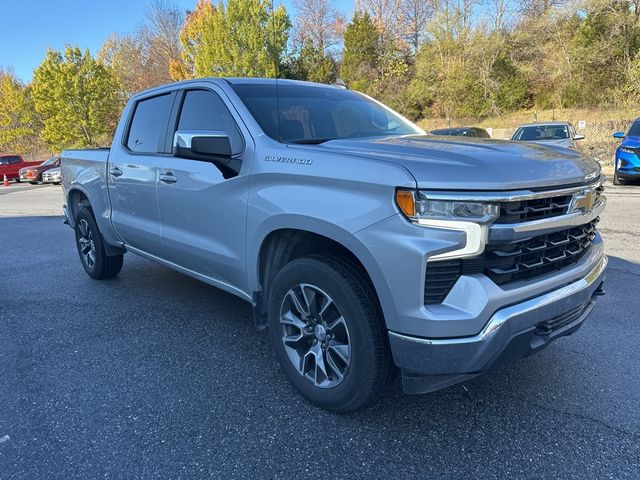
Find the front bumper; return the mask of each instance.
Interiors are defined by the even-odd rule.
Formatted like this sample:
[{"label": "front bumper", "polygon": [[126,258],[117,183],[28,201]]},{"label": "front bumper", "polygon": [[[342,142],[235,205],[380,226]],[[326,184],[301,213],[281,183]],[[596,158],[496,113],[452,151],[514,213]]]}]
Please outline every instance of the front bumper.
[{"label": "front bumper", "polygon": [[608,258],[603,255],[594,267],[582,278],[560,288],[511,306],[496,311],[478,335],[454,338],[425,338],[409,336],[389,331],[389,340],[395,363],[402,371],[404,391],[408,393],[423,393],[437,390],[464,380],[497,366],[532,354],[546,347],[551,341],[574,332],[580,327],[595,305],[595,298],[603,292],[602,287]]},{"label": "front bumper", "polygon": [[637,179],[640,178],[640,158],[635,153],[623,152],[617,149],[616,154],[615,165],[616,173],[619,178]]},{"label": "front bumper", "polygon": [[20,173],[19,176],[20,180],[24,182],[27,182],[38,181],[38,175],[36,174],[26,174]]}]

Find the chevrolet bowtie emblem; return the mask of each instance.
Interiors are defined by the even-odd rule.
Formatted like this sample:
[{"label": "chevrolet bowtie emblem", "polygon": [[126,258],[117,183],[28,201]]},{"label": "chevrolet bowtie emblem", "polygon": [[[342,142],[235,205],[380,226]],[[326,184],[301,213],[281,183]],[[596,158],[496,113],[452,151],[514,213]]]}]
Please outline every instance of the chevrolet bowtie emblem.
[{"label": "chevrolet bowtie emblem", "polygon": [[568,212],[572,212],[581,211],[588,212],[593,209],[594,203],[596,198],[593,190],[584,190],[575,194],[574,195]]}]

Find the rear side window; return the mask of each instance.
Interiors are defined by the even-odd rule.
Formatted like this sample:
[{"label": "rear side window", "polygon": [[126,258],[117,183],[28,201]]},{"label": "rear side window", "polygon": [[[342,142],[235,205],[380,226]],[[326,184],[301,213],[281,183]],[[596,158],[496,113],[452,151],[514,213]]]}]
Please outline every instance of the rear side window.
[{"label": "rear side window", "polygon": [[20,157],[16,156],[6,156],[4,157],[0,157],[0,165],[17,164],[21,161]]},{"label": "rear side window", "polygon": [[172,104],[173,96],[171,93],[162,95],[139,101],[136,105],[133,117],[131,122],[126,145],[130,151],[142,153],[157,153],[162,152],[162,146],[160,145],[164,138]]},{"label": "rear side window", "polygon": [[178,124],[178,131],[194,130],[219,131],[225,132],[228,135],[232,150],[232,154],[238,154],[242,152],[243,148],[243,141],[241,135],[231,114],[222,100],[216,93],[205,90],[192,90],[186,92]]}]

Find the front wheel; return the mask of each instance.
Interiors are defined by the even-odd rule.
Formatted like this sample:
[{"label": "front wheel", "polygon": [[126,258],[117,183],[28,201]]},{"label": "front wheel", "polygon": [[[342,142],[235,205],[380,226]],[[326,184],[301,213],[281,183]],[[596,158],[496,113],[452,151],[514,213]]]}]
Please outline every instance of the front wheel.
[{"label": "front wheel", "polygon": [[356,269],[347,263],[328,257],[312,256],[294,260],[283,267],[276,275],[269,290],[268,310],[270,338],[278,360],[287,377],[307,400],[329,411],[344,412],[356,410],[372,400],[386,387],[394,371],[381,312],[371,288]]},{"label": "front wheel", "polygon": [[75,220],[76,225],[75,232],[76,243],[81,262],[88,275],[95,279],[103,279],[115,276],[120,272],[123,264],[123,255],[107,256],[104,247],[96,222],[91,211],[85,207],[81,207],[78,211]]}]

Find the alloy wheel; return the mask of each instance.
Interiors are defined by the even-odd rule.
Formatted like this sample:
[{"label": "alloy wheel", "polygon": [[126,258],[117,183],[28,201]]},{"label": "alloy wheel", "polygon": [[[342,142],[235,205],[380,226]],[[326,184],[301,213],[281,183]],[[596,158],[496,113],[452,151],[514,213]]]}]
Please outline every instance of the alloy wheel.
[{"label": "alloy wheel", "polygon": [[78,225],[79,234],[78,237],[78,241],[80,249],[80,253],[85,263],[90,269],[94,268],[96,261],[96,250],[91,229],[88,223],[85,219],[81,219]]},{"label": "alloy wheel", "polygon": [[314,385],[321,388],[332,388],[338,385],[344,380],[351,362],[351,345],[348,327],[338,307],[329,295],[319,288],[310,284],[299,284],[288,291],[283,300],[280,311],[280,322],[283,344],[289,359],[299,374]]}]

